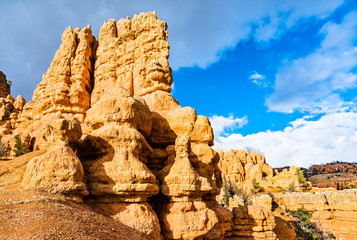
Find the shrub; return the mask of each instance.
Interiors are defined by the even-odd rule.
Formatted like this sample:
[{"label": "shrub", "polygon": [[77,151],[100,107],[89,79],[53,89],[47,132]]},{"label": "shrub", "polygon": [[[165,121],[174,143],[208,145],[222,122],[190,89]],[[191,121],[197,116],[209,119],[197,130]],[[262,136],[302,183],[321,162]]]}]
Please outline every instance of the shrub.
[{"label": "shrub", "polygon": [[286,192],[286,191],[283,187],[279,186],[277,186],[277,191],[280,192]]},{"label": "shrub", "polygon": [[239,196],[243,201],[244,206],[249,206],[251,203],[251,199],[249,195],[249,192],[247,191],[242,187],[239,190],[238,188],[237,196]]},{"label": "shrub", "polygon": [[298,187],[299,185],[299,193],[301,190],[301,185],[302,187],[305,184],[305,186],[307,186],[305,183],[306,183],[306,179],[305,177],[304,170],[303,170],[299,168],[297,168],[295,174],[297,177],[298,183],[299,181]]},{"label": "shrub", "polygon": [[229,179],[227,181],[224,177],[223,182],[223,195],[222,200],[226,207],[227,206],[228,208],[229,204],[229,198],[233,197],[234,195],[238,193],[238,189],[237,188]]},{"label": "shrub", "polygon": [[4,142],[0,141],[0,158],[6,155],[8,151],[8,147],[7,146]]},{"label": "shrub", "polygon": [[355,187],[355,184],[351,182],[349,183],[344,187],[347,189],[351,189]]},{"label": "shrub", "polygon": [[296,190],[296,188],[293,182],[289,185],[288,191],[291,192],[295,192]]},{"label": "shrub", "polygon": [[255,194],[259,192],[263,192],[264,190],[265,189],[261,186],[260,186],[259,182],[257,182],[256,178],[253,178],[252,183],[252,193]]},{"label": "shrub", "polygon": [[15,152],[16,156],[20,156],[29,152],[30,152],[29,148],[22,142],[20,137],[21,136],[17,135],[13,138],[15,139],[15,143],[13,151]]},{"label": "shrub", "polygon": [[296,232],[298,239],[309,240],[314,240],[327,239],[326,236],[327,234],[330,238],[331,237],[331,233],[330,232],[325,234],[320,230],[317,228],[315,224],[311,223],[311,220],[312,214],[302,207],[295,211],[288,211],[289,214],[295,218]]}]

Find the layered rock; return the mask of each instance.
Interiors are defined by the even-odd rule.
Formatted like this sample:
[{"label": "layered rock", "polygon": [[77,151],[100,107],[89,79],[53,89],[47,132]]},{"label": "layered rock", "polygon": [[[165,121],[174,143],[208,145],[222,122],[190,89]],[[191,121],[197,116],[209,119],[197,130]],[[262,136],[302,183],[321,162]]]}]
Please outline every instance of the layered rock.
[{"label": "layered rock", "polygon": [[82,134],[80,125],[76,122],[63,119],[54,121],[53,126],[48,126],[43,135],[43,137],[48,143],[49,147],[47,151],[41,155],[33,158],[27,163],[26,171],[21,184],[25,189],[40,190],[52,193],[59,193],[71,196],[73,198],[77,199],[88,195],[88,191],[86,186],[83,181],[84,175],[83,167],[79,159],[70,147],[74,142],[78,141]]},{"label": "layered rock", "polygon": [[263,207],[255,205],[246,207],[244,206],[238,207],[234,207],[232,211],[233,213],[233,221],[232,232],[228,234],[227,239],[260,239],[275,240],[277,239],[276,234],[272,231],[275,227],[275,221],[273,213],[269,210]]},{"label": "layered rock", "polygon": [[[82,29],[78,28],[74,30],[69,26],[62,35],[62,43],[55,56],[48,70],[43,76],[42,82],[38,85],[34,93],[32,100],[23,106],[23,110],[21,116],[18,120],[18,125],[17,132],[24,132],[28,133],[34,138],[40,138],[42,128],[55,120],[60,118],[73,119],[81,123],[83,122],[87,111],[90,106],[90,95],[93,85],[93,66],[97,42],[92,34],[90,25]],[[35,149],[42,148],[38,144]]]},{"label": "layered rock", "polygon": [[8,82],[6,78],[6,76],[1,70],[0,72],[0,98],[6,98],[10,93],[10,84],[9,86]]},{"label": "layered rock", "polygon": [[31,150],[39,150],[36,155],[27,155],[26,169],[19,178],[23,189],[63,194],[77,201],[86,196],[85,202],[93,209],[118,221],[143,234],[149,239],[160,239],[162,233],[166,239],[222,239],[225,232],[231,229],[232,214],[226,209],[220,207],[215,199],[222,184],[218,164],[219,156],[211,147],[213,143],[213,132],[208,118],[196,114],[195,110],[189,107],[181,107],[171,94],[172,74],[168,63],[169,51],[167,27],[166,23],[157,19],[155,12],[135,15],[133,19],[109,20],[101,27],[98,43],[93,36],[89,26],[83,29],[66,29],[62,36],[62,43],[45,75],[35,91],[32,101],[26,104],[20,99],[8,103],[7,120],[15,108],[19,113],[12,130],[6,133],[9,139],[20,133],[28,138]]},{"label": "layered rock", "polygon": [[176,157],[168,173],[164,179],[161,189],[162,193],[171,198],[169,203],[165,204],[162,212],[160,216],[164,224],[164,236],[168,239],[191,239],[204,236],[208,233],[215,238],[223,236],[224,232],[230,228],[230,223],[231,215],[228,210],[223,210],[211,199],[207,201],[202,201],[202,196],[213,191],[212,187],[206,178],[202,177],[198,173],[193,167],[189,158],[190,148],[190,139],[188,135],[182,135],[177,138],[175,146]]},{"label": "layered rock", "polygon": [[87,116],[85,123],[90,132],[88,135],[83,138],[78,147],[79,156],[83,162],[88,182],[89,190],[94,202],[93,206],[98,210],[118,221],[141,232],[146,235],[148,239],[160,239],[161,230],[158,218],[151,206],[147,202],[148,198],[158,193],[159,189],[155,175],[146,167],[147,159],[153,150],[147,142],[145,138],[150,134],[151,128],[151,117],[150,112],[144,101],[139,98],[133,97],[128,91],[118,85],[117,87],[98,100],[87,112]]},{"label": "layered rock", "polygon": [[[14,134],[19,126],[18,120],[21,116],[21,113],[26,102],[24,98],[20,94],[15,100],[10,94],[5,98],[0,98],[0,135],[2,142],[6,143],[8,150],[4,157],[7,158],[16,156],[13,151],[11,151],[14,144],[14,136],[17,134]],[[29,146],[30,139],[28,134],[21,134],[22,141]]]},{"label": "layered rock", "polygon": [[169,45],[167,41],[168,34],[166,30],[168,24],[156,18],[156,12],[151,13],[143,13],[134,16],[133,20],[128,19],[122,19],[117,22],[111,19],[104,23],[100,30],[96,58],[94,75],[95,79],[95,85],[91,97],[93,105],[103,96],[107,93],[108,87],[122,86],[126,89],[133,95],[141,96],[158,90],[171,91],[172,78],[171,71],[168,63],[169,51]]},{"label": "layered rock", "polygon": [[353,189],[354,190],[348,190],[329,192],[303,193],[292,193],[278,194],[274,195],[274,199],[279,206],[285,209],[296,210],[300,208],[304,208],[308,211],[312,212],[312,220],[316,225],[316,226],[324,231],[332,231],[337,239],[355,239],[357,236],[357,227],[356,223],[357,215],[357,190]]},{"label": "layered rock", "polygon": [[273,170],[271,166],[267,164],[266,165],[265,156],[253,151],[249,154],[248,150],[244,150],[240,149],[236,150],[231,149],[230,151],[224,152],[221,150],[218,151],[220,155],[219,167],[222,172],[222,178],[226,181],[234,184],[244,189],[244,191],[248,192],[252,189],[253,181],[259,182],[268,178],[273,177]]}]

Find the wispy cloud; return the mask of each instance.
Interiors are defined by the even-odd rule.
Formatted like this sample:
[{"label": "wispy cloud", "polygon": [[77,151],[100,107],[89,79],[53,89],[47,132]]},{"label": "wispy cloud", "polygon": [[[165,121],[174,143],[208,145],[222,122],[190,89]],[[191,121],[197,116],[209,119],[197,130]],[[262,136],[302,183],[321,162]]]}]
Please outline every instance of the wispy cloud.
[{"label": "wispy cloud", "polygon": [[352,12],[344,18],[341,23],[329,22],[323,26],[320,32],[324,37],[320,47],[314,52],[302,58],[296,59],[284,64],[276,75],[274,89],[274,93],[267,99],[266,104],[270,111],[285,112],[287,113],[295,111],[320,112],[325,112],[338,111],[342,108],[347,108],[355,104],[345,100],[341,96],[341,92],[357,87],[357,74],[356,70],[357,64],[357,53],[356,49],[357,31],[357,12]]},{"label": "wispy cloud", "polygon": [[215,115],[213,115],[213,116],[209,118],[215,135],[218,136],[218,135],[222,135],[224,136],[233,131],[237,129],[241,128],[248,123],[248,118],[245,116],[241,118],[235,117],[231,115],[227,117]]},{"label": "wispy cloud", "polygon": [[249,79],[255,84],[260,87],[267,87],[269,86],[269,82],[267,80],[265,75],[262,75],[258,73],[255,70],[254,73],[249,76]]},{"label": "wispy cloud", "polygon": [[325,163],[337,160],[344,161],[356,161],[357,137],[357,112],[344,112],[328,114],[315,121],[304,118],[299,119],[293,122],[282,131],[269,131],[243,136],[240,134],[232,134],[228,136],[215,135],[215,147],[227,150],[233,148],[255,150],[265,155],[268,163],[275,167],[281,166],[292,165],[307,167],[312,164]]}]

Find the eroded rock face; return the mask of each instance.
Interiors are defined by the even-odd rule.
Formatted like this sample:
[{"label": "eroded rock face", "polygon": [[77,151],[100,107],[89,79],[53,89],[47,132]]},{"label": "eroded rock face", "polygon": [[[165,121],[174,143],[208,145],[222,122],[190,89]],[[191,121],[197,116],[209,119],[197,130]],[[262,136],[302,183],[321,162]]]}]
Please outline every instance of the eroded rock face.
[{"label": "eroded rock face", "polygon": [[357,215],[357,189],[352,189],[350,190],[321,192],[311,193],[295,193],[277,194],[273,196],[278,205],[284,209],[296,210],[302,207],[308,211],[312,212],[312,221],[316,224],[324,231],[332,231],[337,239],[354,239],[357,235],[357,227],[356,223]]},{"label": "eroded rock face", "polygon": [[232,149],[226,152],[219,151],[220,157],[219,166],[222,172],[222,176],[225,180],[238,185],[245,188],[249,193],[252,186],[252,181],[255,179],[257,182],[268,178],[273,176],[273,170],[271,166],[267,164],[266,165],[265,156],[253,151],[249,154],[248,150],[241,150],[243,149],[234,150]]},{"label": "eroded rock face", "polygon": [[273,213],[269,210],[265,208],[260,206],[253,205],[246,207],[242,206],[233,208],[233,222],[232,231],[227,239],[234,239],[238,238],[247,239],[257,239],[277,240],[276,234],[272,231],[275,227],[275,222]]},{"label": "eroded rock face", "polygon": [[92,103],[94,104],[112,87],[121,86],[128,90],[132,95],[141,96],[158,90],[171,91],[172,77],[168,61],[169,53],[169,45],[167,41],[168,34],[166,30],[168,24],[156,18],[156,13],[142,13],[138,15],[135,15],[132,21],[128,18],[122,19],[117,22],[111,19],[104,23],[100,30],[96,58],[94,75],[95,79],[95,85],[92,94]]},{"label": "eroded rock face", "polygon": [[6,76],[1,70],[0,72],[0,98],[6,98],[10,93],[10,84],[9,86],[8,82],[6,78]]},{"label": "eroded rock face", "polygon": [[114,203],[110,204],[104,203],[95,203],[95,208],[99,210],[106,215],[108,215],[117,221],[125,225],[134,229],[137,229],[145,235],[147,239],[156,240],[161,238],[161,230],[159,221],[156,214],[148,203]]},{"label": "eroded rock face", "polygon": [[84,175],[83,167],[80,161],[70,146],[71,143],[78,141],[81,136],[81,129],[78,122],[61,119],[54,122],[53,126],[48,126],[49,130],[45,132],[45,137],[47,137],[49,144],[48,150],[42,155],[34,157],[27,163],[27,167],[21,184],[25,189],[40,190],[52,193],[59,193],[72,196],[76,198],[88,195],[88,191],[86,186],[83,181]]},{"label": "eroded rock face", "polygon": [[42,82],[38,85],[34,93],[32,101],[35,102],[33,112],[44,115],[55,112],[60,112],[64,114],[70,114],[74,115],[78,114],[77,120],[84,120],[80,115],[85,115],[86,111],[90,106],[90,92],[92,89],[92,84],[91,80],[92,68],[96,46],[96,41],[92,34],[90,25],[82,29],[78,28],[74,30],[69,26],[62,36],[62,43],[55,56],[47,72],[44,74]]},{"label": "eroded rock face", "polygon": [[[177,100],[171,95],[172,73],[168,62],[169,50],[167,27],[166,23],[158,19],[155,12],[135,15],[133,19],[109,20],[101,27],[98,42],[92,35],[90,26],[80,29],[67,28],[62,37],[62,43],[45,75],[35,91],[32,101],[26,103],[20,96],[16,100],[9,98],[3,101],[4,122],[0,126],[6,126],[4,134],[10,139],[16,134],[20,133],[27,137],[31,150],[42,150],[36,155],[30,155],[21,184],[22,188],[63,194],[79,200],[86,195],[90,205],[99,211],[145,235],[150,239],[159,239],[164,235],[165,239],[222,239],[225,232],[231,229],[232,214],[226,209],[220,207],[215,199],[222,184],[220,173],[218,166],[219,156],[211,147],[213,143],[213,132],[207,117],[197,115],[195,110],[189,107],[181,107]],[[11,118],[13,111],[18,115]]]},{"label": "eroded rock face", "polygon": [[[57,119],[65,118],[66,119],[73,119],[81,123],[83,122],[87,111],[90,106],[90,95],[93,85],[93,66],[97,42],[92,34],[90,25],[82,29],[78,28],[74,30],[69,26],[62,35],[62,43],[55,56],[48,70],[43,76],[42,82],[37,87],[31,101],[23,105],[21,99],[17,99],[18,104],[13,105],[22,111],[17,121],[17,126],[15,134],[22,133],[28,133],[35,139],[40,138],[42,129]],[[37,144],[37,149],[42,149],[41,145]]]}]

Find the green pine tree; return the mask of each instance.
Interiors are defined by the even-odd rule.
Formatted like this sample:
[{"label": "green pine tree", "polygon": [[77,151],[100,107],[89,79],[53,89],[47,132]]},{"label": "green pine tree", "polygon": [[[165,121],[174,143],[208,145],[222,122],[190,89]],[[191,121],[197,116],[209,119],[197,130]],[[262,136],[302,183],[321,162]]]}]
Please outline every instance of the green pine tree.
[{"label": "green pine tree", "polygon": [[15,143],[13,151],[15,152],[16,156],[20,156],[29,152],[30,152],[29,148],[21,141],[20,135],[17,135],[13,138],[15,139]]}]

